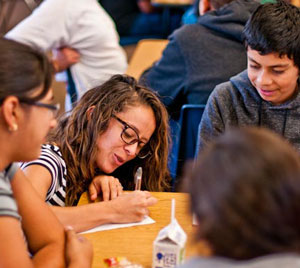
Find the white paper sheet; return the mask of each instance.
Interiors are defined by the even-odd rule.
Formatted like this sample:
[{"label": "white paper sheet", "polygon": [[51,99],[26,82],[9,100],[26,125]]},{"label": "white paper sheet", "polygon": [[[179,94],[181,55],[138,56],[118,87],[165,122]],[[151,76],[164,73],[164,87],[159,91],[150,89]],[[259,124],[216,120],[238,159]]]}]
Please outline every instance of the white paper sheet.
[{"label": "white paper sheet", "polygon": [[105,224],[88,230],[81,233],[81,234],[88,233],[96,232],[101,231],[110,230],[114,229],[123,228],[135,226],[141,225],[152,224],[156,222],[151,218],[148,216],[146,216],[145,219],[140,222],[131,223],[121,224]]}]

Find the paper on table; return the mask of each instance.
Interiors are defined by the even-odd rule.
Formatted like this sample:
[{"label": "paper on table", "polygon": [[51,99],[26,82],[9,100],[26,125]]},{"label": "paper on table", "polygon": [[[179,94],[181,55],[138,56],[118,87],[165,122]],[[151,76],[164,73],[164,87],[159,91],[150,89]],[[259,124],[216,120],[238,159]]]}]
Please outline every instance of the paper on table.
[{"label": "paper on table", "polygon": [[105,224],[88,230],[81,233],[81,234],[102,231],[114,229],[123,228],[135,226],[141,225],[152,224],[156,222],[151,218],[148,216],[146,216],[145,219],[140,222],[129,223],[123,224]]}]

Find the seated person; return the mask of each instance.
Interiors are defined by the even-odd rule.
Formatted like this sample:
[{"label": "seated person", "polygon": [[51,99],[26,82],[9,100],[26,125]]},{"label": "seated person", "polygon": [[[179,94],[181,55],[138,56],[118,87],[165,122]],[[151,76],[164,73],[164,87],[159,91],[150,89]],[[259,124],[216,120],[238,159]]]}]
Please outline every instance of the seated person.
[{"label": "seated person", "polygon": [[264,126],[280,134],[292,143],[300,151],[300,134],[298,125],[300,112],[299,77],[300,63],[300,37],[299,33],[300,25],[300,9],[281,0],[276,3],[268,3],[261,6],[256,10],[245,26],[244,38],[248,59],[248,69],[231,78],[229,82],[218,85],[214,90],[209,99],[200,124],[199,151],[211,140],[231,126],[242,126],[249,125]]},{"label": "seated person", "polygon": [[[127,190],[134,190],[133,175],[139,166],[143,168],[142,190],[161,191],[168,189],[168,183],[169,175],[167,167],[168,145],[168,117],[166,109],[155,94],[150,90],[137,84],[134,78],[124,75],[115,75],[105,83],[86,92],[71,113],[63,119],[49,137],[49,144],[43,145],[40,159],[24,164],[22,167],[42,199],[53,206],[51,208],[63,224],[73,226],[76,231],[83,231],[104,223],[120,223],[141,221],[148,212],[147,207],[156,203],[156,199],[147,191],[137,191],[130,193],[122,194],[123,187]],[[98,194],[102,195],[104,201],[76,207],[80,195],[89,189],[92,201],[96,199]],[[124,169],[119,174],[120,181],[111,174],[118,168]]]},{"label": "seated person", "polygon": [[99,2],[108,13],[113,19],[116,24],[117,30],[121,37],[127,36],[146,37],[150,36],[158,38],[164,38],[170,34],[176,29],[180,26],[183,10],[172,10],[170,17],[169,25],[164,25],[162,10],[152,5],[150,0],[99,0]]},{"label": "seated person", "polygon": [[199,4],[200,0],[195,0],[192,6],[186,10],[182,17],[182,23],[185,24],[192,24],[197,23],[200,14],[199,13]]},{"label": "seated person", "polygon": [[200,17],[196,24],[188,25],[183,26],[170,37],[170,41],[163,53],[162,58],[143,74],[140,80],[143,84],[158,92],[161,97],[162,102],[167,106],[169,113],[173,119],[177,119],[182,105],[185,104],[205,104],[211,92],[216,85],[226,81],[232,76],[238,73],[246,68],[247,62],[246,53],[242,41],[242,31],[247,20],[259,4],[257,1],[237,0],[201,0],[199,6]]},{"label": "seated person", "polygon": [[[7,33],[6,37],[45,51],[53,49],[61,49],[62,54],[67,51],[71,56],[65,56],[71,63],[76,63],[70,67],[70,75],[74,83],[75,89],[67,99],[67,109],[71,108],[69,97],[73,97],[73,102],[81,97],[87,89],[104,82],[114,74],[124,73],[127,67],[127,62],[125,53],[119,45],[119,38],[112,20],[96,0],[75,1],[71,0],[45,0],[32,14]],[[69,66],[68,62],[64,61],[61,67],[59,64],[61,62],[56,60],[57,72]],[[74,49],[80,56],[79,60],[74,51],[66,50],[66,47]]]},{"label": "seated person", "polygon": [[92,257],[92,245],[83,237],[77,236],[74,231],[69,229],[66,233],[66,240],[63,227],[48,207],[42,202],[34,189],[15,162],[33,160],[40,155],[40,148],[48,131],[57,124],[53,114],[57,107],[53,103],[53,94],[51,87],[52,67],[46,56],[39,53],[31,48],[13,41],[0,38],[0,128],[0,144],[1,148],[0,159],[0,267],[10,268],[14,267],[79,267],[86,268],[91,267]]},{"label": "seated person", "polygon": [[186,175],[189,190],[191,195],[191,209],[198,221],[199,225],[197,229],[197,240],[205,241],[211,250],[212,256],[208,258],[198,257],[186,263],[182,268],[190,268],[194,267],[203,268],[207,267],[230,268],[263,268],[278,267],[283,268],[300,267],[300,217],[300,159],[296,150],[278,135],[267,129],[252,127],[245,127],[239,129],[229,130],[217,138],[202,151],[192,172]]}]

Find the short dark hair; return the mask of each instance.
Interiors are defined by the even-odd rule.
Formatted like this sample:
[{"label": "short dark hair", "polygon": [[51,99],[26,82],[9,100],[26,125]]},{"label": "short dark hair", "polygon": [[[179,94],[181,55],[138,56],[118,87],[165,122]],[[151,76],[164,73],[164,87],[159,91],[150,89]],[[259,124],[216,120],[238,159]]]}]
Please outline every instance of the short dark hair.
[{"label": "short dark hair", "polygon": [[[46,95],[50,88],[53,74],[53,68],[46,55],[37,51],[26,45],[10,40],[4,38],[0,38],[0,103],[2,103],[5,98],[11,95],[15,96],[22,100],[29,102],[33,102],[41,99]],[[32,93],[38,86],[43,86],[43,89],[37,96],[31,97]]]},{"label": "short dark hair", "polygon": [[273,52],[277,53],[281,56],[287,55],[291,59],[293,60],[296,66],[300,69],[300,9],[297,7],[282,0],[278,0],[277,3],[269,3],[259,6],[246,23],[243,33],[244,43],[247,49],[249,47],[252,49],[260,52],[260,54],[265,55]]},{"label": "short dark hair", "polygon": [[268,130],[251,127],[230,130],[217,138],[214,142],[207,146],[199,158],[194,170],[186,176],[189,191],[191,195],[191,206],[199,221],[200,225],[198,232],[198,238],[206,240],[210,244],[215,255],[237,259],[248,259],[273,253],[284,252],[300,252],[300,159],[298,154],[291,145],[275,134]]}]

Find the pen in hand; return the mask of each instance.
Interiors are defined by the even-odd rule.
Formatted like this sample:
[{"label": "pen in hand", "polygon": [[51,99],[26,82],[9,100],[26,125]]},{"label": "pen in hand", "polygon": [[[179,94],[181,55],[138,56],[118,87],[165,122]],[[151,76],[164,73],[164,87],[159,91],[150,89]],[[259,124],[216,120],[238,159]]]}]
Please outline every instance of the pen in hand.
[{"label": "pen in hand", "polygon": [[141,190],[142,174],[142,167],[139,167],[136,172],[135,175],[134,179],[135,185],[135,190]]}]

